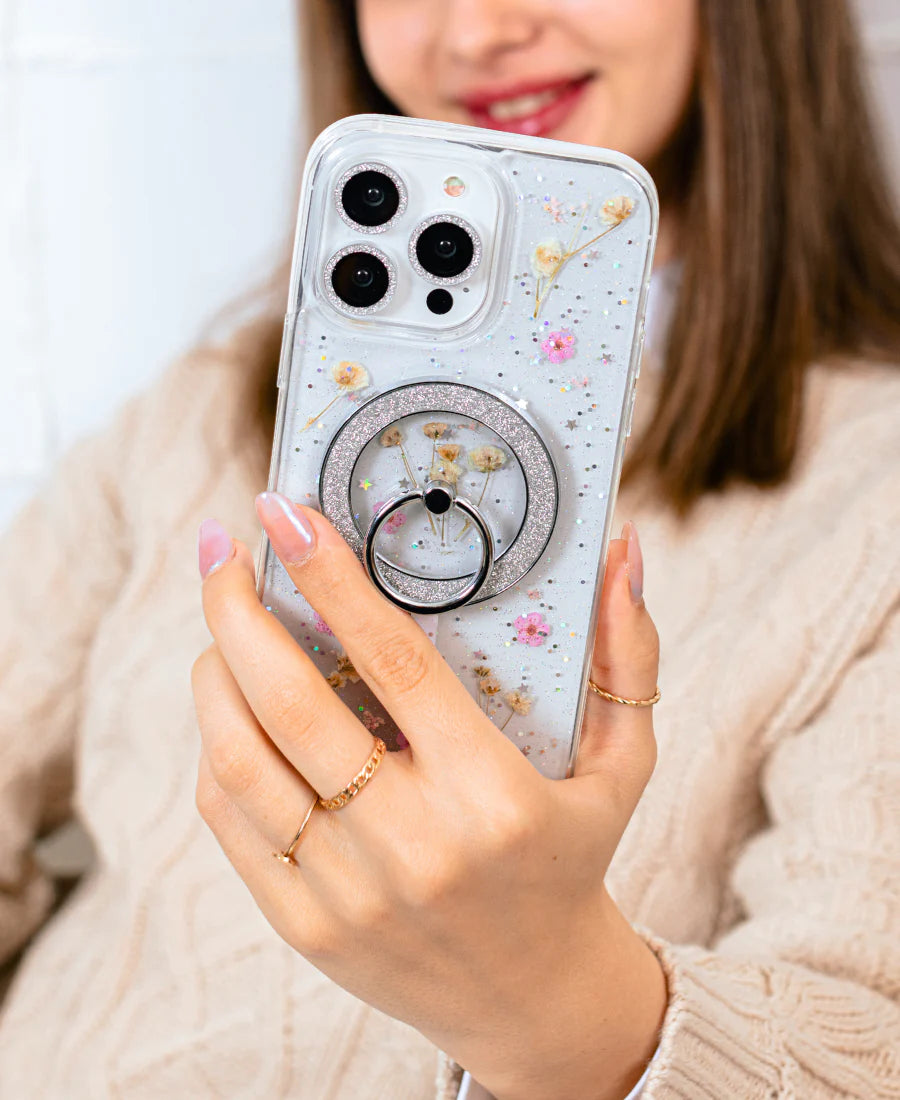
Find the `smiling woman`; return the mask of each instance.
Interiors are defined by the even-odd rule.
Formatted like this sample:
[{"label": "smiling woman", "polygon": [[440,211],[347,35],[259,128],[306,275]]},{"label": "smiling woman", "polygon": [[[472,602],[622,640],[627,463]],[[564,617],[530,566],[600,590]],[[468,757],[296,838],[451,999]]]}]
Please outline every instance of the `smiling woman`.
[{"label": "smiling woman", "polygon": [[[272,437],[286,270],[277,273],[277,304],[224,346],[200,348],[124,409],[110,429],[68,452],[51,485],[21,513],[0,548],[0,950],[4,959],[25,948],[0,1018],[0,1094],[54,1100],[237,1096],[318,1100],[472,1100],[479,1086],[501,1100],[864,1099],[900,1095],[900,836],[897,741],[900,640],[900,370],[900,234],[870,127],[851,20],[844,0],[647,0],[305,0],[310,115],[316,129],[353,110],[403,113],[616,147],[645,161],[658,182],[663,220],[643,371],[599,604],[587,707],[574,775],[550,781],[530,759],[533,706],[523,687],[505,692],[489,654],[468,654],[478,694],[463,686],[419,623],[374,590],[356,556],[321,512],[263,489]],[[584,301],[577,336],[558,285],[560,196],[533,195],[548,231],[531,252],[532,276],[552,286],[545,329],[533,333],[537,363],[584,400],[609,357],[585,355],[587,326],[606,314],[604,299]],[[252,552],[262,524],[294,588],[311,603],[308,645],[335,658],[328,679],[257,599]],[[76,810],[100,854],[75,896],[48,922],[54,887],[30,851],[35,837]],[[550,652],[554,592],[524,576],[508,643],[529,656]],[[334,427],[370,378],[362,363],[321,353]],[[403,729],[397,752],[381,753],[377,714],[346,707],[334,687],[362,684]],[[444,477],[464,467],[443,422],[428,421],[423,439]],[[470,463],[483,488],[502,474],[503,453],[486,444]],[[628,198],[604,202],[598,220],[627,235]],[[402,436],[383,434],[375,447],[411,477]],[[487,713],[500,696],[516,719],[504,732]],[[449,202],[468,181],[441,173]],[[365,193],[350,220],[366,229]]]}]

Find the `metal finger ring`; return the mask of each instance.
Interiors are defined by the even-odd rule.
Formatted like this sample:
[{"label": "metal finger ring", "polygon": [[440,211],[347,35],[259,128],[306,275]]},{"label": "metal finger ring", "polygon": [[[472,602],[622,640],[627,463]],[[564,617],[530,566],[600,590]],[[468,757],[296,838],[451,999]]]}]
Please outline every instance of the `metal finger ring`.
[{"label": "metal finger ring", "polygon": [[[475,597],[490,575],[494,564],[493,536],[487,523],[476,506],[463,497],[457,496],[454,485],[442,480],[432,479],[427,482],[424,488],[417,488],[399,495],[386,502],[374,515],[364,538],[363,561],[368,574],[378,589],[395,603],[406,610],[415,613],[434,613],[448,611],[463,605]],[[421,501],[431,514],[443,515],[453,507],[464,513],[479,532],[481,543],[481,560],[478,568],[461,589],[444,598],[434,601],[422,601],[401,592],[389,584],[381,570],[375,547],[376,538],[381,527],[395,511],[414,501]]]}]

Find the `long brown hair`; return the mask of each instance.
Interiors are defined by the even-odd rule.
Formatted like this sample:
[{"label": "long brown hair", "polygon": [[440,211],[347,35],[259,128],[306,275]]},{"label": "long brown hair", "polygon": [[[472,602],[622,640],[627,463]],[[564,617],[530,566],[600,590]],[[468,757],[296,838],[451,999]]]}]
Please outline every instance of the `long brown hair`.
[{"label": "long brown hair", "polygon": [[[661,496],[683,515],[699,496],[736,478],[760,485],[776,484],[790,475],[801,423],[803,371],[813,361],[864,356],[891,362],[900,359],[900,228],[874,132],[862,79],[858,43],[846,0],[700,0],[701,40],[694,98],[660,187],[664,208],[677,203],[684,227],[679,250],[683,271],[669,334],[658,403],[646,430],[630,442],[622,482],[644,470],[653,474]],[[399,113],[374,82],[363,60],[353,0],[304,0],[299,4],[309,122],[312,135],[339,117],[362,111]],[[264,321],[245,334],[264,394],[260,427],[270,430],[281,321]]]}]

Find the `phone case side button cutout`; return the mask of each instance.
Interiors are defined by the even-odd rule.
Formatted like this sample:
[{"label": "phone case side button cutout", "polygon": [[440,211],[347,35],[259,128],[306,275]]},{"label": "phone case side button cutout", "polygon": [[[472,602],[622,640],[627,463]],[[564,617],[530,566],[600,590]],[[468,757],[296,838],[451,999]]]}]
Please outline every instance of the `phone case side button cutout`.
[{"label": "phone case side button cutout", "polygon": [[289,312],[285,315],[276,386],[280,390],[285,383],[289,362],[294,329],[296,321],[296,312]]},{"label": "phone case side button cutout", "polygon": [[636,377],[630,392],[628,406],[626,417],[626,425],[624,431],[626,437],[630,436],[631,432],[634,406],[636,389]]}]

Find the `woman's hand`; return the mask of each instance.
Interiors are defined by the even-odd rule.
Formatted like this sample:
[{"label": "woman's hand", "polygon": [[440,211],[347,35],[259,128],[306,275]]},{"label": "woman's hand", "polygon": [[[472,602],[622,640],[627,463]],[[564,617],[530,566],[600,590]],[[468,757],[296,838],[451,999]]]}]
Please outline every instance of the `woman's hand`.
[{"label": "woman's hand", "polygon": [[[324,973],[359,998],[415,1027],[464,1066],[501,1100],[624,1097],[652,1054],[666,1002],[664,978],[654,956],[618,911],[604,888],[604,873],[656,762],[651,709],[627,707],[590,694],[575,776],[561,781],[544,778],[484,713],[413,619],[377,592],[350,548],[320,513],[265,493],[256,502],[261,521],[297,588],[332,629],[354,665],[409,740],[408,748],[386,755],[366,788],[339,810],[315,809],[295,852],[296,866],[272,857],[289,843],[314,798],[335,795],[359,770],[373,749],[373,736],[340,699],[279,621],[259,604],[250,552],[209,520],[201,531],[204,612],[215,641],[194,663],[193,686],[203,744],[197,786],[197,807],[276,932]],[[591,674],[606,690],[628,697],[649,697],[656,687],[658,636],[640,596],[640,554],[632,527],[630,540],[611,540]]]}]

